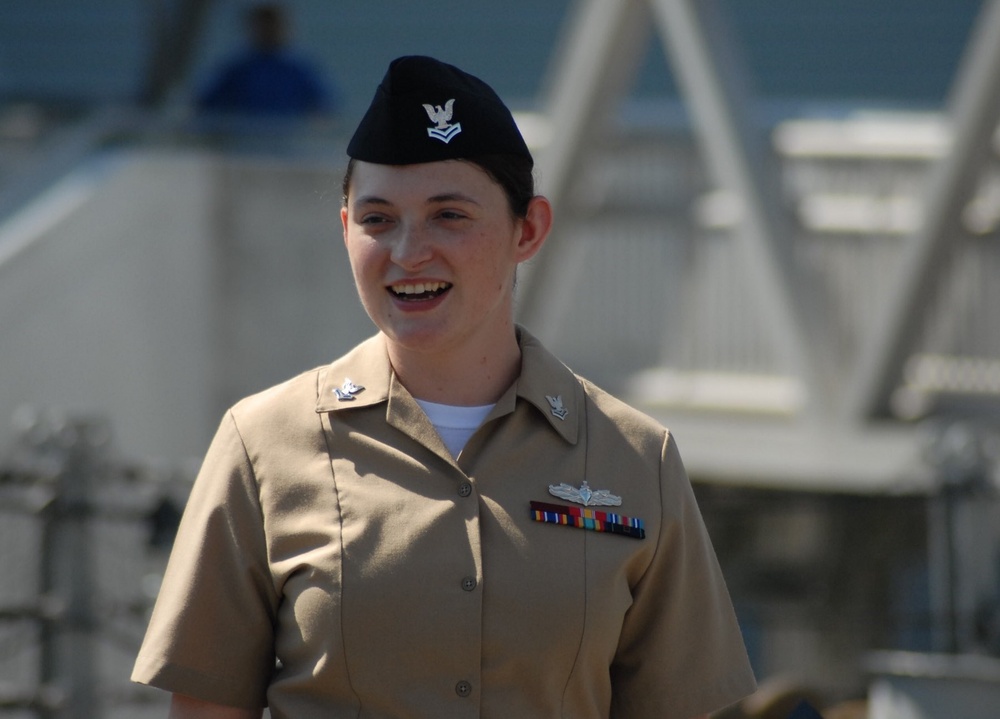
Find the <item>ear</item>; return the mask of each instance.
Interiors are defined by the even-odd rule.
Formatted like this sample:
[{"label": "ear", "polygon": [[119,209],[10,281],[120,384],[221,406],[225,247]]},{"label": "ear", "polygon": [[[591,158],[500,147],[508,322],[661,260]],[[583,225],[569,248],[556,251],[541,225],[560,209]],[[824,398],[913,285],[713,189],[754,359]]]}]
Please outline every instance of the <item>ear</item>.
[{"label": "ear", "polygon": [[343,237],[345,245],[347,244],[347,233],[348,215],[348,211],[346,207],[342,207],[340,212],[340,216],[342,221],[343,231]]},{"label": "ear", "polygon": [[516,261],[520,263],[528,260],[540,250],[551,229],[553,218],[551,203],[543,196],[537,195],[529,201],[526,216],[520,220],[520,235],[516,249]]}]

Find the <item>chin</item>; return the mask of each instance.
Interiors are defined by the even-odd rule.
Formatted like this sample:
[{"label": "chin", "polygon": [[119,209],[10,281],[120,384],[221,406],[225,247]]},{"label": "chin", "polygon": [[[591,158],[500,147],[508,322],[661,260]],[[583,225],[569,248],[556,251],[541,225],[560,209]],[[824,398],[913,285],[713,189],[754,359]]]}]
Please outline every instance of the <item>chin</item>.
[{"label": "chin", "polygon": [[432,351],[440,348],[445,344],[449,334],[446,328],[423,323],[399,323],[391,322],[378,325],[383,334],[394,344],[412,351]]}]

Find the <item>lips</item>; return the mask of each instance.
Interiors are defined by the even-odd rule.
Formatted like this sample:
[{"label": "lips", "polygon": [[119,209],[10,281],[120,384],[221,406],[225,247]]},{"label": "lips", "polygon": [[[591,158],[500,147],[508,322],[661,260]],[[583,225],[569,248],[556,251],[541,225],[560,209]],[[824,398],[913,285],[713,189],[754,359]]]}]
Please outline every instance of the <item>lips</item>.
[{"label": "lips", "polygon": [[437,298],[446,292],[452,287],[451,283],[435,281],[427,282],[401,283],[388,287],[389,292],[396,298],[403,301],[412,302],[423,301]]}]

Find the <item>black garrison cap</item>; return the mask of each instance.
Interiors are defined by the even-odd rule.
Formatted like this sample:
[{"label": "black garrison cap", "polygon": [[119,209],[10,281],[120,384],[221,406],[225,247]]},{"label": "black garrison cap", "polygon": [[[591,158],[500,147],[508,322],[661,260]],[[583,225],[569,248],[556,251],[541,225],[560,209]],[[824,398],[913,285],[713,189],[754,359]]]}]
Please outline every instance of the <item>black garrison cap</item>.
[{"label": "black garrison cap", "polygon": [[372,102],[347,146],[347,154],[354,159],[379,164],[403,165],[454,159],[465,159],[494,154],[518,155],[531,161],[531,155],[508,109],[490,86],[481,80],[451,65],[424,56],[405,56],[393,61],[377,90]]}]

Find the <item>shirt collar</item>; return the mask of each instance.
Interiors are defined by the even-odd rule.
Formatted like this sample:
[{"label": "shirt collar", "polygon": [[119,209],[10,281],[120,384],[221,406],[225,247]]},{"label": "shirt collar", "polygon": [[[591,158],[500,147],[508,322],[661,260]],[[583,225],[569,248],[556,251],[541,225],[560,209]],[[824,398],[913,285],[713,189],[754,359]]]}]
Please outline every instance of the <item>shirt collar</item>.
[{"label": "shirt collar", "polygon": [[[393,374],[386,349],[384,336],[380,333],[362,343],[324,369],[319,379],[319,393],[316,412],[325,412],[371,406],[389,400]],[[356,391],[346,392],[345,387],[348,381],[356,387]]]},{"label": "shirt collar", "polygon": [[[513,412],[518,398],[532,405],[560,436],[570,444],[577,444],[584,407],[584,391],[578,378],[534,337],[520,326],[517,331],[522,356],[521,374],[499,400],[490,417],[496,417]],[[316,412],[340,411],[370,406],[385,402],[405,391],[395,378],[388,357],[384,336],[380,333],[359,345],[324,369],[319,379],[319,393]],[[412,400],[400,406],[417,405]]]},{"label": "shirt collar", "polygon": [[[502,398],[498,406],[510,397],[511,406],[515,395],[532,405],[569,444],[577,444],[584,407],[584,394],[582,385],[574,373],[546,349],[538,340],[522,327],[517,327],[518,339],[522,354],[521,372],[514,385]],[[508,409],[513,412],[513,405]]]}]

